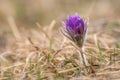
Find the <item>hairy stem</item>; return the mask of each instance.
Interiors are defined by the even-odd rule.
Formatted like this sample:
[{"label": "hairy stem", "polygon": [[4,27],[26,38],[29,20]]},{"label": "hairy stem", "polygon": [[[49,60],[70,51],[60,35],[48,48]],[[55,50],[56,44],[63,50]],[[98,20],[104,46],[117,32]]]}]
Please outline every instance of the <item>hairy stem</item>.
[{"label": "hairy stem", "polygon": [[88,68],[89,67],[91,69],[92,73],[95,73],[95,71],[93,67],[89,64],[85,54],[84,53],[84,47],[82,47],[78,52],[80,56],[80,59],[81,63],[85,66],[87,73],[89,71]]},{"label": "hairy stem", "polygon": [[84,48],[80,48],[82,49],[78,51],[80,56],[81,62],[85,67],[88,72],[87,67],[89,66],[85,55],[84,52]]}]

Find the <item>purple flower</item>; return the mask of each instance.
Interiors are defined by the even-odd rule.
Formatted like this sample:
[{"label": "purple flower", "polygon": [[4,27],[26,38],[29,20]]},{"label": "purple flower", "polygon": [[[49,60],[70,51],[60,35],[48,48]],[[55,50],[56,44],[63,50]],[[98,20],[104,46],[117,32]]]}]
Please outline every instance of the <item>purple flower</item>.
[{"label": "purple flower", "polygon": [[71,16],[67,16],[69,17],[65,20],[67,21],[62,22],[64,23],[64,27],[61,29],[63,30],[61,30],[64,35],[65,36],[75,43],[77,46],[82,47],[84,43],[87,30],[87,20],[86,22],[83,18],[79,17],[80,16],[76,13]]}]

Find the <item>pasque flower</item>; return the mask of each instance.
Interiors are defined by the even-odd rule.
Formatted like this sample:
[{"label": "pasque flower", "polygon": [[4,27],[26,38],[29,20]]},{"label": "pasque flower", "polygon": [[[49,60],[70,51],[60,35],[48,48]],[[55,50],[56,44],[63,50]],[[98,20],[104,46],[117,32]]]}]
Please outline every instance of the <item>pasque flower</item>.
[{"label": "pasque flower", "polygon": [[[82,65],[83,63],[86,68],[87,71],[87,66],[89,66],[89,64],[86,57],[84,53],[84,44],[87,32],[88,24],[88,20],[82,18],[76,13],[70,16],[68,16],[68,17],[63,23],[63,28],[62,26],[61,31],[65,37],[69,38],[73,43],[77,45],[79,49],[77,50],[79,54],[80,58],[80,63],[81,63]],[[92,71],[93,72],[94,72],[93,68],[90,67]]]},{"label": "pasque flower", "polygon": [[65,19],[67,20],[63,22],[64,27],[62,27],[62,30],[61,30],[65,37],[66,36],[68,38],[79,47],[83,47],[84,43],[87,30],[87,26],[88,22],[82,18],[76,13],[70,16],[67,17],[69,18]]}]

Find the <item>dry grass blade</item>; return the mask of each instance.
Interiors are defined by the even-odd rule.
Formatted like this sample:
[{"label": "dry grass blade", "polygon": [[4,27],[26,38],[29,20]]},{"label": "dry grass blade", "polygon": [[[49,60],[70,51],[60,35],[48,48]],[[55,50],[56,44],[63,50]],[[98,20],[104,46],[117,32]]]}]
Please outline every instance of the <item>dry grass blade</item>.
[{"label": "dry grass blade", "polygon": [[14,35],[17,40],[21,39],[21,36],[19,31],[17,27],[13,17],[11,16],[8,17],[8,22],[12,30]]}]

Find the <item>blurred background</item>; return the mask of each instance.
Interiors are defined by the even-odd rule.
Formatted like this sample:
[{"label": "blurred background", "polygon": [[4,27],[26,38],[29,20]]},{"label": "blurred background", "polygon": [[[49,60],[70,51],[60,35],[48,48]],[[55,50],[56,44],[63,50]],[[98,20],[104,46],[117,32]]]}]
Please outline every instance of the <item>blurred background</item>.
[{"label": "blurred background", "polygon": [[3,49],[7,43],[5,43],[9,41],[9,45],[11,42],[8,40],[12,37],[7,37],[9,36],[13,33],[12,32],[8,22],[8,17],[11,16],[12,16],[15,21],[16,25],[17,25],[18,29],[23,28],[27,29],[34,28],[35,28],[36,24],[36,22],[39,22],[41,26],[45,26],[50,24],[52,20],[56,20],[57,23],[56,27],[60,27],[61,26],[60,22],[66,18],[66,16],[70,15],[76,12],[83,17],[89,17],[92,23],[93,23],[98,19],[109,19],[107,20],[114,19],[119,19],[120,17],[120,0],[0,0],[0,45]]}]

